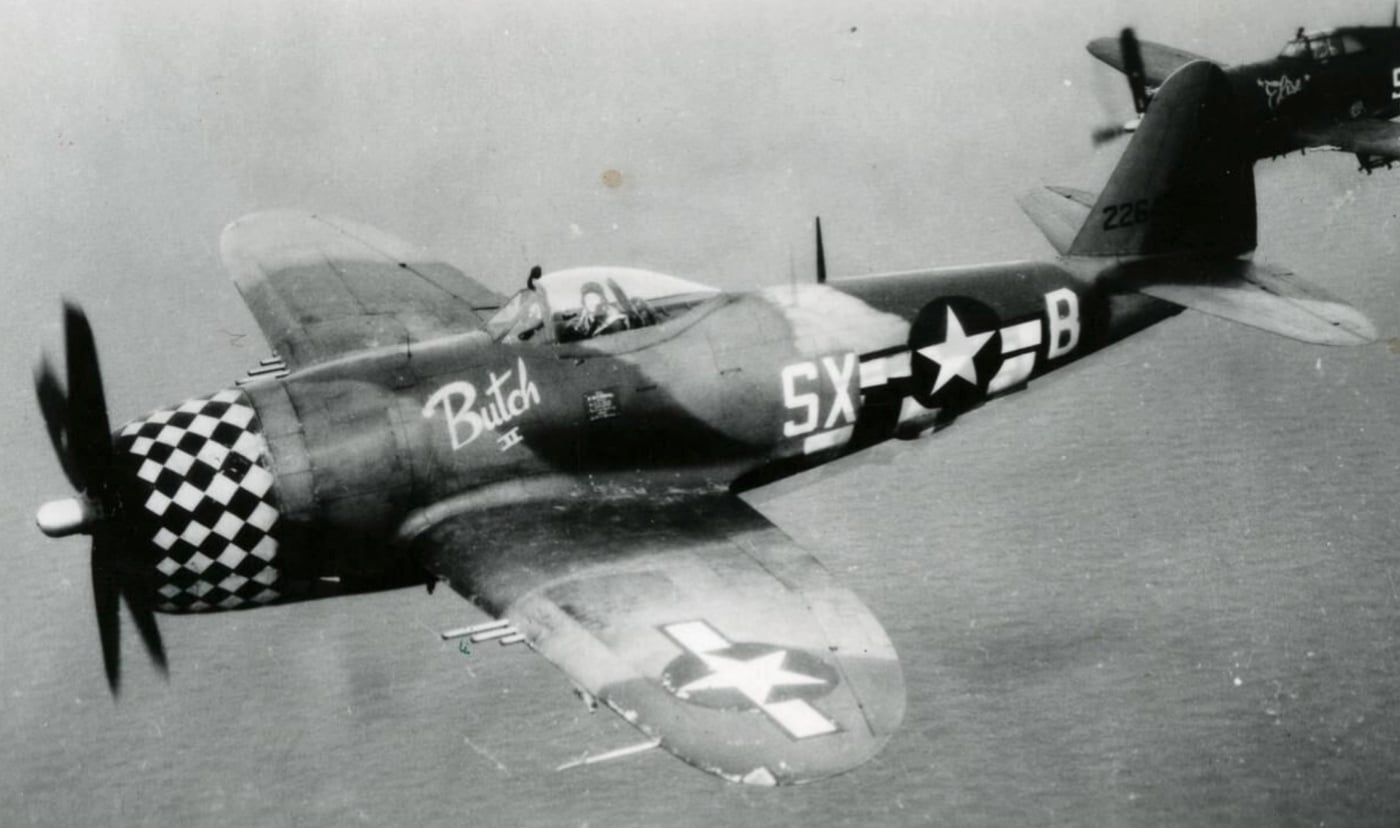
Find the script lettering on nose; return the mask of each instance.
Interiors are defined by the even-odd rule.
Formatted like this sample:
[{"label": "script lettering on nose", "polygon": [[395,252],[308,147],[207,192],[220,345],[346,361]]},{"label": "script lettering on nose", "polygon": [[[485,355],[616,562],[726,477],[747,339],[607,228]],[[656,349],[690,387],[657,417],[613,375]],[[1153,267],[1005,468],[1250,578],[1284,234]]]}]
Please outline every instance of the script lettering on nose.
[{"label": "script lettering on nose", "polygon": [[[424,418],[431,418],[441,409],[448,437],[454,451],[462,449],[476,440],[486,431],[493,431],[523,415],[541,400],[538,386],[530,379],[523,359],[518,359],[516,368],[499,373],[489,372],[485,395],[480,395],[472,382],[457,380],[443,385],[428,398],[422,410]],[[501,450],[506,450],[520,441],[516,432],[517,439],[505,441]]]}]

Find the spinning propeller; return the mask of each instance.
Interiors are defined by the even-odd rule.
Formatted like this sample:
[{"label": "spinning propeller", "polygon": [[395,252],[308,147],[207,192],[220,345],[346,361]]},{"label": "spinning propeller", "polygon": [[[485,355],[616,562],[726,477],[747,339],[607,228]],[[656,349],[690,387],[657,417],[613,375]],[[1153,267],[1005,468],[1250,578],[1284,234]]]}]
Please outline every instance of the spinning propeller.
[{"label": "spinning propeller", "polygon": [[1150,102],[1150,97],[1147,89],[1145,70],[1140,45],[1132,28],[1124,28],[1120,34],[1119,41],[1119,50],[1132,97],[1136,117],[1127,123],[1106,125],[1095,128],[1091,135],[1094,145],[1098,146],[1122,135],[1129,134],[1136,130]]},{"label": "spinning propeller", "polygon": [[64,473],[78,493],[72,497],[43,504],[35,516],[40,530],[52,538],[80,533],[92,535],[91,567],[95,607],[107,680],[113,696],[118,695],[120,680],[120,649],[119,602],[124,598],[148,653],[162,674],[169,674],[165,650],[155,622],[149,593],[131,562],[137,559],[129,525],[124,521],[120,487],[114,477],[111,433],[93,334],[85,314],[77,305],[65,303],[64,311],[67,376],[66,390],[45,356],[35,370],[35,388],[49,435]]}]

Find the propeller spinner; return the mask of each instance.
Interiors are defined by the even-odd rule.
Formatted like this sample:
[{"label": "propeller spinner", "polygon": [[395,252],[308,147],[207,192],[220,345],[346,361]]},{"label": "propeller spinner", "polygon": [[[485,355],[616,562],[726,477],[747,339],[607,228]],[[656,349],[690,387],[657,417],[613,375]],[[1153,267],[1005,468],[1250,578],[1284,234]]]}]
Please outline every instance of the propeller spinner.
[{"label": "propeller spinner", "polygon": [[97,622],[107,680],[113,696],[118,694],[120,683],[120,632],[119,603],[124,599],[152,661],[163,674],[168,674],[167,657],[146,589],[142,590],[129,563],[133,546],[123,515],[120,490],[114,479],[112,440],[94,337],[84,311],[75,304],[65,303],[64,311],[67,382],[66,389],[46,357],[35,370],[36,392],[48,432],[61,466],[78,495],[42,504],[36,516],[39,529],[52,538],[81,533],[92,535],[91,566]]}]

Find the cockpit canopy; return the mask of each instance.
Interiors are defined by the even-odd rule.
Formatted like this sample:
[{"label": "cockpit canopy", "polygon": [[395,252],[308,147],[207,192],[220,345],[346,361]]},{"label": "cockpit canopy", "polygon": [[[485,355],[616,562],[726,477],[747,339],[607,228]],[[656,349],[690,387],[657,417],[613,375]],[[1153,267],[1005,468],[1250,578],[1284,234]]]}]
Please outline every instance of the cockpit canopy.
[{"label": "cockpit canopy", "polygon": [[581,267],[554,272],[538,278],[531,287],[517,293],[487,322],[487,331],[494,340],[506,342],[570,342],[652,326],[679,316],[701,303],[718,295],[719,290],[676,277],[642,269],[619,267]]},{"label": "cockpit canopy", "polygon": [[1281,58],[1310,59],[1324,61],[1337,56],[1359,53],[1365,51],[1365,45],[1357,38],[1350,34],[1342,34],[1329,30],[1314,32],[1301,32],[1286,45],[1280,54]]}]

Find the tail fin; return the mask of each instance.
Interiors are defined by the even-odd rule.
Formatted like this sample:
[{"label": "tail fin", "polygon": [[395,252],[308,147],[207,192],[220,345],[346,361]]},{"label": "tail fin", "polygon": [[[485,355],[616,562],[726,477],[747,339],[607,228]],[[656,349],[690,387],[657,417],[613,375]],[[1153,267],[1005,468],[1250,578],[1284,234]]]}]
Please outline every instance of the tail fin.
[{"label": "tail fin", "polygon": [[1069,256],[1122,257],[1188,253],[1227,256],[1248,252],[1256,246],[1255,194],[1251,159],[1245,151],[1238,109],[1224,72],[1215,65],[1201,60],[1182,67],[1164,82],[1092,210],[1065,252]]},{"label": "tail fin", "polygon": [[[1244,152],[1238,111],[1223,70],[1207,62],[1191,62],[1163,83],[1104,189],[1084,216],[1089,195],[1062,188],[1047,188],[1022,203],[1064,256],[1110,258],[1101,272],[1111,276],[1113,290],[1140,292],[1155,298],[1305,342],[1332,345],[1361,345],[1376,340],[1376,328],[1364,314],[1287,270],[1240,258],[1256,246],[1256,208],[1251,158]],[[1083,217],[1077,233],[1067,243],[1068,229],[1076,217]]]}]

